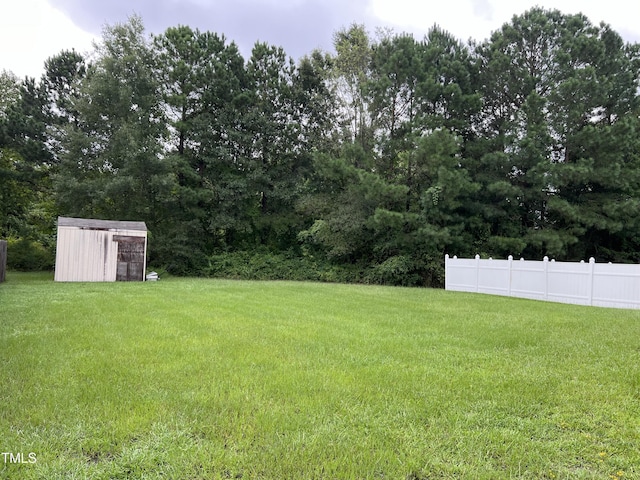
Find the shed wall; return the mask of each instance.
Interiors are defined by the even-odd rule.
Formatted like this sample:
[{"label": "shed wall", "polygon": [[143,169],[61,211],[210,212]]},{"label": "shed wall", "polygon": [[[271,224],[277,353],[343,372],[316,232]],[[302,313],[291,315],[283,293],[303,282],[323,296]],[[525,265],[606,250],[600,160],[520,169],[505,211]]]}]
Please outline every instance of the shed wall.
[{"label": "shed wall", "polygon": [[114,229],[106,230],[84,229],[76,227],[58,226],[55,275],[55,281],[79,281],[94,282],[115,281],[117,269],[118,243],[112,239],[115,235],[145,237],[145,257],[146,255],[146,232],[135,230],[128,230]]},{"label": "shed wall", "polygon": [[6,270],[7,258],[7,241],[4,240],[0,240],[0,283],[5,281]]}]

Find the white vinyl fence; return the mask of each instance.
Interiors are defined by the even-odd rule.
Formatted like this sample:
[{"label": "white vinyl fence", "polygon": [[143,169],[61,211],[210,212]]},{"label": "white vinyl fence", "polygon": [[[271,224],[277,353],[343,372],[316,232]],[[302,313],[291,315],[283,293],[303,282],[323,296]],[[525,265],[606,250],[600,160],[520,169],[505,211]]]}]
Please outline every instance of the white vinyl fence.
[{"label": "white vinyl fence", "polygon": [[556,262],[545,257],[543,261],[515,260],[511,256],[506,260],[482,259],[478,256],[474,259],[460,259],[445,255],[445,290],[473,292],[593,306],[640,309],[640,264],[614,264],[596,263],[592,257],[588,263]]}]

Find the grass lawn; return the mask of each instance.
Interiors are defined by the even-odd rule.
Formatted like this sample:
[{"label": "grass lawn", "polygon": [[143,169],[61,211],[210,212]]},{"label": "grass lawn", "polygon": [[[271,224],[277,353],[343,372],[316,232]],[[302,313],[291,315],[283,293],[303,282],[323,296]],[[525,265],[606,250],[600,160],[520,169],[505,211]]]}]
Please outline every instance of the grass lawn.
[{"label": "grass lawn", "polygon": [[286,282],[250,282],[197,279],[166,279],[156,283],[54,284],[51,275],[9,273],[0,294],[0,478],[355,479],[541,479],[640,479],[640,311],[602,309],[436,290]]}]

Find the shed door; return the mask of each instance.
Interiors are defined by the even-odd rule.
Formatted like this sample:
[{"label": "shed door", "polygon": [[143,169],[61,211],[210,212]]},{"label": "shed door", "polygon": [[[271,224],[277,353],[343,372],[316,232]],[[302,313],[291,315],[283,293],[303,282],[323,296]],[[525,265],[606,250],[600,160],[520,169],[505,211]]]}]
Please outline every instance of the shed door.
[{"label": "shed door", "polygon": [[114,241],[118,242],[117,268],[116,275],[116,281],[143,281],[144,268],[145,262],[145,254],[144,250],[145,244],[145,237],[123,236],[113,236]]}]

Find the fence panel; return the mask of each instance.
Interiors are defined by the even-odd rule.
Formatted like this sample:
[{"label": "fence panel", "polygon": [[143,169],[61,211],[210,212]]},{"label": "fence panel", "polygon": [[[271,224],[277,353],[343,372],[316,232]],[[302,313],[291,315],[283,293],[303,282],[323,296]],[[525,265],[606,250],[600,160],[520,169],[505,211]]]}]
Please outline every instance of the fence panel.
[{"label": "fence panel", "polygon": [[547,298],[546,264],[542,262],[527,261],[521,258],[519,261],[513,261],[512,265],[511,280],[511,296],[540,300],[546,300]]},{"label": "fence panel", "polygon": [[[446,272],[448,272],[445,276],[445,289],[448,290],[478,292],[477,283],[477,277],[478,267],[476,259],[459,259],[455,258],[455,268],[450,269],[445,267]],[[447,254],[445,261],[447,264],[450,260]]]},{"label": "fence panel", "polygon": [[0,240],[0,283],[5,281],[6,272],[7,256],[7,241]]},{"label": "fence panel", "polygon": [[590,269],[591,263],[559,262],[552,261],[548,263],[548,300],[558,302],[585,305],[590,305],[591,287],[591,278],[592,272]]},{"label": "fence panel", "polygon": [[638,265],[622,264],[594,264],[593,291],[592,305],[609,307],[612,306],[620,306],[620,308],[640,308],[640,270]]},{"label": "fence panel", "polygon": [[478,272],[478,292],[482,293],[502,295],[509,295],[509,280],[510,272],[508,260],[494,260],[480,268]]},{"label": "fence panel", "polygon": [[593,258],[588,262],[557,262],[546,258],[542,261],[509,260],[482,260],[477,255],[475,259],[459,259],[445,255],[445,286],[446,290],[474,292],[575,304],[620,308],[633,308],[640,309],[640,265],[614,264],[596,264]]}]

